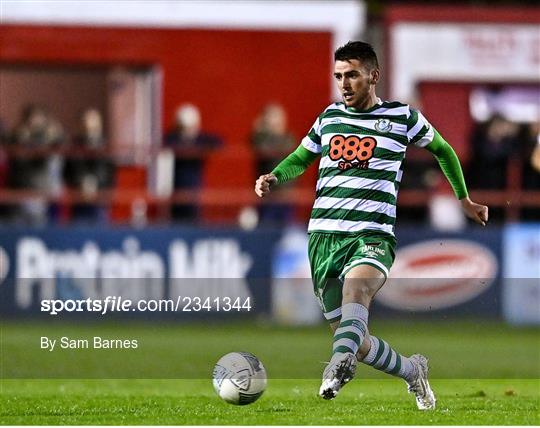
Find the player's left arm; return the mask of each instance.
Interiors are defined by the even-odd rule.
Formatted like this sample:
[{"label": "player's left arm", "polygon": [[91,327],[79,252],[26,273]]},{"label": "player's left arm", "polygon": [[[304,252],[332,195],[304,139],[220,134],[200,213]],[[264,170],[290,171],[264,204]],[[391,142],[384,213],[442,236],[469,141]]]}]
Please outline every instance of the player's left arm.
[{"label": "player's left arm", "polygon": [[484,205],[478,204],[472,201],[469,197],[463,173],[460,162],[455,152],[450,144],[445,141],[437,131],[433,128],[434,134],[433,140],[424,147],[433,154],[437,160],[444,174],[451,185],[456,196],[461,202],[462,207],[466,215],[481,225],[485,226],[488,220],[488,207]]}]

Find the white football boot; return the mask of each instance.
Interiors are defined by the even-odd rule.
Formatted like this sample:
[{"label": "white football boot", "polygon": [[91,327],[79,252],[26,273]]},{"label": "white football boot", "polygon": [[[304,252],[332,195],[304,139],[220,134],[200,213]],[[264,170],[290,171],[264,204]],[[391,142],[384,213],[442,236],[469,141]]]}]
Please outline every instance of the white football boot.
[{"label": "white football boot", "polygon": [[322,383],[319,392],[319,396],[326,400],[330,400],[336,397],[340,389],[354,377],[357,363],[357,359],[355,355],[351,353],[339,353],[334,355],[326,367],[323,373]]},{"label": "white football boot", "polygon": [[419,354],[415,354],[409,357],[412,362],[417,368],[417,376],[411,383],[407,382],[408,386],[408,393],[415,393],[416,403],[419,410],[431,410],[435,409],[436,399],[428,381],[428,362],[427,358]]}]

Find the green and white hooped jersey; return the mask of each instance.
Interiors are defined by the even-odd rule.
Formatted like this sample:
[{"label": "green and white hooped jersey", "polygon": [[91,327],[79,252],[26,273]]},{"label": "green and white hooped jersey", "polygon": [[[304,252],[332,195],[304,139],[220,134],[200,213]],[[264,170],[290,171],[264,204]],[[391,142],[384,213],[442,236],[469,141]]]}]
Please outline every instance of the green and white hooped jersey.
[{"label": "green and white hooped jersey", "polygon": [[402,165],[407,146],[413,144],[423,148],[432,141],[434,136],[433,128],[421,113],[405,104],[378,100],[378,104],[366,111],[358,111],[345,107],[343,103],[333,103],[318,117],[309,133],[302,141],[302,145],[312,152],[321,154],[316,191],[316,198],[311,215],[308,231],[351,233],[366,230],[382,231],[393,235],[396,216],[396,203],[399,184],[402,176]]}]

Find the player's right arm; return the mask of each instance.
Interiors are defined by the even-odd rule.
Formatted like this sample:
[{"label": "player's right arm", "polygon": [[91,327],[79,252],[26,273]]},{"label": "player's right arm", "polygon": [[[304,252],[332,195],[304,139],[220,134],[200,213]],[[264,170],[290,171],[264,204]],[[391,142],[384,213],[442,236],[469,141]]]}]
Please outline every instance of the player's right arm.
[{"label": "player's right arm", "polygon": [[303,174],[308,167],[314,162],[319,155],[319,153],[315,153],[305,148],[303,144],[300,144],[297,149],[283,160],[280,163],[271,173],[262,175],[257,180],[255,186],[255,192],[260,197],[265,197],[270,191],[272,186],[292,180]]}]

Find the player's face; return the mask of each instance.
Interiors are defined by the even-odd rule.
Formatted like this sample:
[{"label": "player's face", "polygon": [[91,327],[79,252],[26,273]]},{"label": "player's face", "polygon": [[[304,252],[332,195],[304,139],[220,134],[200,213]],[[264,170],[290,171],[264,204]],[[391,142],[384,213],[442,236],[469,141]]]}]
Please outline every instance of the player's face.
[{"label": "player's face", "polygon": [[344,103],[347,107],[364,108],[371,98],[371,94],[374,94],[374,88],[379,76],[378,70],[371,70],[363,65],[359,60],[354,59],[346,61],[336,61],[334,68],[334,75]]}]

